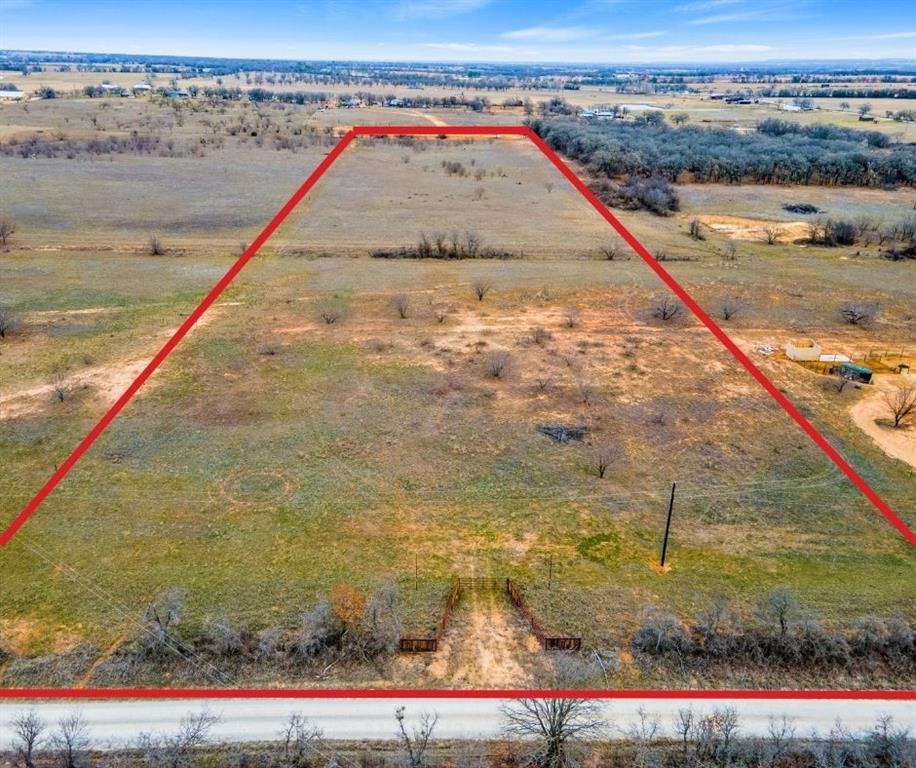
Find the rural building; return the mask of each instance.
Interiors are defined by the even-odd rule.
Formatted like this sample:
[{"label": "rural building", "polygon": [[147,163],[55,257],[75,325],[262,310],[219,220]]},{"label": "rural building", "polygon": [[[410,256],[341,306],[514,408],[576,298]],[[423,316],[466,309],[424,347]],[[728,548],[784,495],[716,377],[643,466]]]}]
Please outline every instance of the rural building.
[{"label": "rural building", "polygon": [[822,351],[820,345],[810,339],[798,339],[787,342],[785,350],[787,357],[794,361],[819,362]]},{"label": "rural building", "polygon": [[138,83],[133,85],[132,89],[135,94],[146,93],[152,92],[152,86],[146,83]]},{"label": "rural building", "polygon": [[25,92],[17,90],[0,90],[0,100],[7,101],[19,101],[25,99]]},{"label": "rural building", "polygon": [[113,83],[103,82],[99,87],[102,91],[108,94],[112,94],[116,92],[120,95],[121,87]]},{"label": "rural building", "polygon": [[164,96],[167,98],[189,98],[190,95],[188,91],[179,89],[171,89],[164,92]]},{"label": "rural building", "polygon": [[845,355],[839,354],[821,354],[818,362],[839,364],[851,362],[851,358]]},{"label": "rural building", "polygon": [[877,118],[873,115],[868,114],[864,114],[859,116],[859,121],[870,122],[876,122]]}]

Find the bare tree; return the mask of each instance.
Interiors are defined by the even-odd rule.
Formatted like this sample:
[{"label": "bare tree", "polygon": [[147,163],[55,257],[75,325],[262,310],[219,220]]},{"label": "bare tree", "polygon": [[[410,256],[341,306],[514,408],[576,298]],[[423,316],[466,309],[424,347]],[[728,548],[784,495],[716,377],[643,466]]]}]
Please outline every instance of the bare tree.
[{"label": "bare tree", "polygon": [[448,317],[448,312],[444,309],[439,308],[434,311],[434,316],[437,322],[441,324]]},{"label": "bare tree", "polygon": [[768,724],[767,741],[767,761],[770,768],[775,768],[789,751],[790,746],[796,735],[796,728],[791,718],[784,715],[780,718],[771,717]]},{"label": "bare tree", "polygon": [[690,237],[696,240],[704,240],[705,236],[702,223],[697,219],[692,219],[689,224],[688,233]]},{"label": "bare tree", "polygon": [[329,325],[334,324],[341,318],[341,313],[338,309],[331,307],[325,307],[320,310],[319,315],[324,322],[324,323]]},{"label": "bare tree", "polygon": [[831,385],[837,393],[842,393],[846,387],[850,384],[851,380],[846,376],[842,375],[840,372],[831,376]]},{"label": "bare tree", "polygon": [[732,319],[735,315],[739,313],[742,308],[742,302],[737,296],[728,296],[722,299],[721,310],[722,318],[727,321]]},{"label": "bare tree", "polygon": [[680,314],[681,306],[679,302],[665,295],[661,300],[657,301],[653,309],[653,316],[664,321],[668,321]]},{"label": "bare tree", "polygon": [[6,338],[8,334],[12,334],[18,327],[18,320],[14,314],[11,311],[4,307],[0,306],[0,338]]},{"label": "bare tree", "polygon": [[567,309],[564,315],[564,322],[567,328],[574,328],[580,323],[580,316],[577,310],[570,308],[572,309]]},{"label": "bare tree", "polygon": [[405,707],[401,706],[394,712],[398,725],[398,738],[406,757],[409,768],[425,768],[429,765],[428,754],[433,733],[438,720],[438,715],[426,713],[421,715],[419,726],[408,732],[405,722]]},{"label": "bare tree", "polygon": [[599,250],[604,259],[611,261],[621,259],[622,253],[620,246],[615,243],[605,246],[601,246]]},{"label": "bare tree", "polygon": [[757,608],[758,617],[768,623],[772,623],[778,626],[780,638],[785,638],[791,623],[796,619],[799,612],[799,607],[797,599],[792,591],[784,587],[780,587],[773,590],[762,599]]},{"label": "bare tree", "polygon": [[6,246],[10,237],[15,233],[16,229],[14,222],[8,219],[0,219],[0,246]]},{"label": "bare tree", "polygon": [[653,745],[658,735],[660,725],[659,721],[640,707],[637,713],[639,720],[631,724],[627,732],[635,752],[634,765],[638,768],[648,768],[656,763],[653,759]]},{"label": "bare tree", "polygon": [[605,476],[607,471],[616,463],[619,458],[620,453],[618,445],[612,443],[599,448],[596,455],[596,468],[598,477],[602,480]]},{"label": "bare tree", "polygon": [[25,768],[36,768],[35,757],[44,739],[45,725],[33,709],[15,716],[12,722],[12,729],[15,740],[13,745],[16,750],[17,758],[23,762]]},{"label": "bare tree", "polygon": [[61,403],[69,399],[72,393],[72,383],[64,371],[58,370],[53,373],[50,384],[53,394],[54,400]]},{"label": "bare tree", "polygon": [[587,380],[582,379],[577,382],[576,388],[578,397],[581,403],[587,406],[592,404],[596,395],[596,389],[594,385]]},{"label": "bare tree", "polygon": [[398,314],[401,319],[405,319],[408,317],[410,308],[410,300],[408,296],[404,294],[399,294],[392,298],[393,305]]},{"label": "bare tree", "polygon": [[172,636],[173,628],[180,620],[184,607],[185,595],[184,591],[176,588],[171,590],[159,599],[147,605],[142,616],[142,623],[143,631],[139,639],[141,652],[145,655],[158,655],[175,646],[175,640]]},{"label": "bare tree", "polygon": [[62,768],[79,768],[82,764],[83,754],[89,746],[88,726],[80,713],[75,713],[59,721],[57,730],[52,736],[51,741],[53,746],[59,754]]},{"label": "bare tree", "polygon": [[916,411],[916,387],[907,386],[898,388],[893,392],[888,392],[884,394],[884,400],[892,419],[894,428],[900,428],[903,423]]},{"label": "bare tree", "polygon": [[487,372],[490,377],[497,378],[502,378],[506,371],[510,362],[510,356],[507,352],[501,351],[497,351],[490,354],[487,360]]},{"label": "bare tree", "polygon": [[533,699],[524,697],[505,705],[502,710],[507,735],[535,743],[526,763],[539,768],[570,768],[576,764],[573,750],[577,741],[587,741],[599,738],[604,734],[608,724],[601,714],[600,705],[592,700],[569,698]]},{"label": "bare tree", "polygon": [[149,237],[148,242],[148,254],[154,256],[160,256],[165,254],[166,250],[159,236],[154,234]]},{"label": "bare tree", "polygon": [[491,284],[483,280],[476,280],[473,285],[473,291],[479,301],[482,301],[491,289]]},{"label": "bare tree", "polygon": [[734,241],[730,240],[725,244],[723,252],[723,258],[727,261],[731,262],[737,260],[737,247]]},{"label": "bare tree", "polygon": [[873,304],[867,304],[859,302],[848,302],[840,308],[840,315],[848,324],[857,325],[870,321],[877,315],[877,306]]},{"label": "bare tree", "polygon": [[770,245],[775,244],[778,240],[780,230],[777,226],[769,225],[763,228],[764,239],[766,243]]},{"label": "bare tree", "polygon": [[323,734],[319,728],[311,725],[300,713],[292,713],[280,734],[280,736],[284,743],[284,755],[285,763],[290,766],[296,766],[305,765],[306,754],[310,751],[318,751],[317,746],[320,742]]},{"label": "bare tree", "polygon": [[690,739],[695,726],[695,714],[692,707],[688,707],[679,709],[673,725],[675,734],[679,737],[682,747],[682,759],[685,764],[687,756]]},{"label": "bare tree", "polygon": [[198,713],[185,716],[181,721],[175,734],[157,737],[147,733],[140,734],[138,745],[145,764],[153,768],[190,768],[193,764],[193,753],[206,744],[210,731],[219,721],[219,717],[205,710]]}]

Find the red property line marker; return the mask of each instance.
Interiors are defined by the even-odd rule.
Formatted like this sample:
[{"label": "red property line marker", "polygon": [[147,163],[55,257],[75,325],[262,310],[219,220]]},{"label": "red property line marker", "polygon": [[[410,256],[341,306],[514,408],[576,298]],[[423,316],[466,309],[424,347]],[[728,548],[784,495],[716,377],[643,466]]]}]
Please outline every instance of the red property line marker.
[{"label": "red property line marker", "polygon": [[783,701],[788,700],[835,701],[916,701],[916,690],[754,690],[624,689],[620,690],[492,689],[467,690],[429,689],[288,689],[128,688],[14,688],[0,690],[0,700],[47,699],[55,700],[142,699],[422,699],[505,699],[538,698],[638,699]]},{"label": "red property line marker", "polygon": [[355,126],[349,130],[188,317],[126,390],[78,445],[0,536],[0,548],[6,545],[161,364],[283,221],[343,152],[356,136],[443,135],[495,136],[514,135],[528,137],[547,158],[728,350],[890,523],[912,544],[916,544],[916,536],[886,503],[711,318],[691,296],[600,201],[581,180],[541,138],[526,126],[424,126]]}]

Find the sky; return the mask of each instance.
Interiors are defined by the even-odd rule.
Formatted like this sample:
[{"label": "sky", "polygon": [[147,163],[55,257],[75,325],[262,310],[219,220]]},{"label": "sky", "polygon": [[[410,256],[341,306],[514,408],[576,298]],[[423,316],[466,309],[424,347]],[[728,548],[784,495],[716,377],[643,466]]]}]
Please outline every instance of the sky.
[{"label": "sky", "polygon": [[0,49],[126,53],[251,58],[482,62],[553,62],[599,64],[754,62],[791,59],[911,59],[916,66],[916,2],[912,0],[548,0],[190,0],[0,0]]}]

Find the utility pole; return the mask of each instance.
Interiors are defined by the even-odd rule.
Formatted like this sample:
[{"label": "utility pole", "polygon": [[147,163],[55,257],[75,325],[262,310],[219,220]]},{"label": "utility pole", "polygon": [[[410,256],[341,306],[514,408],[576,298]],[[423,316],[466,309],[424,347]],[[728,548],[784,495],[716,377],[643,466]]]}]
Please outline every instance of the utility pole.
[{"label": "utility pole", "polygon": [[418,556],[415,552],[415,591],[418,591]]},{"label": "utility pole", "polygon": [[660,565],[664,568],[667,549],[673,510],[674,501],[676,486],[676,482],[672,482],[672,486],[667,516],[667,519],[662,548]]},{"label": "utility pole", "polygon": [[553,563],[553,557],[552,552],[549,556],[549,561],[548,584],[548,590],[550,591],[552,588]]}]

